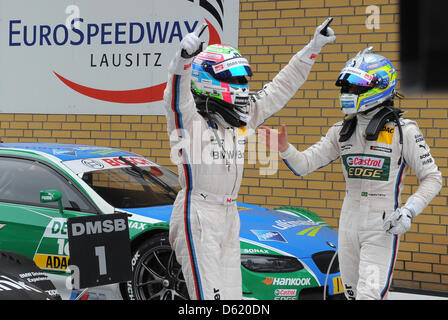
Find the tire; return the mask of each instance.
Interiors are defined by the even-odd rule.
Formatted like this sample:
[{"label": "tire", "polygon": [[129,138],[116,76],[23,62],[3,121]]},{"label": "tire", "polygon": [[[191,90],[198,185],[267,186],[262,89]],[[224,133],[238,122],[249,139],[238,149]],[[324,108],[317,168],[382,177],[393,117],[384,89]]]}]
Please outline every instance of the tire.
[{"label": "tire", "polygon": [[182,274],[181,267],[176,260],[174,252],[171,247],[168,240],[168,232],[163,232],[152,236],[139,245],[133,254],[132,263],[132,272],[133,276],[132,281],[126,282],[124,290],[122,286],[122,294],[125,299],[134,300],[188,300],[189,298],[186,285]]}]

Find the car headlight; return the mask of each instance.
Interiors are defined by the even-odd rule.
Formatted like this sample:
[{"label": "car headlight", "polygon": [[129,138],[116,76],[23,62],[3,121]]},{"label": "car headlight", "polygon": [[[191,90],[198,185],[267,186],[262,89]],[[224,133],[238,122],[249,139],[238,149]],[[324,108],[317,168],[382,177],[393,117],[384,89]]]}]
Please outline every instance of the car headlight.
[{"label": "car headlight", "polygon": [[297,258],[285,256],[273,255],[258,255],[243,254],[241,257],[241,264],[247,269],[254,272],[265,273],[283,273],[299,271],[305,267],[302,264]]},{"label": "car headlight", "polygon": [[[312,255],[312,258],[314,262],[320,271],[321,272],[325,274],[327,273],[330,266],[331,261],[335,255],[335,251],[324,251],[316,253]],[[330,274],[336,273],[340,271],[339,266],[338,257],[336,256],[331,266],[329,273]]]}]

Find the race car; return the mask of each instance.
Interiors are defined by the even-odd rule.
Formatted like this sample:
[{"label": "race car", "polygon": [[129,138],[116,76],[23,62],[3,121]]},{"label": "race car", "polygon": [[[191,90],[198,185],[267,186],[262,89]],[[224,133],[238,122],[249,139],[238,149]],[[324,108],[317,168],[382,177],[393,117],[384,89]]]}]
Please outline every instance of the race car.
[{"label": "race car", "polygon": [[[97,146],[49,143],[0,143],[0,249],[21,254],[33,260],[37,266],[47,274],[63,299],[134,299],[138,300],[161,299],[189,299],[182,272],[168,241],[169,223],[173,202],[180,188],[177,175],[168,169],[135,153],[117,149]],[[241,222],[241,268],[243,280],[243,295],[245,299],[280,300],[313,299],[344,299],[337,258],[337,233],[313,212],[297,207],[284,207],[273,210],[246,203],[238,203]],[[128,215],[129,238],[131,251],[132,280],[126,282],[92,287],[87,290],[72,289],[71,282],[70,257],[67,230],[67,217],[114,214],[120,213]],[[41,194],[50,189],[62,193],[61,208],[57,202],[42,201]]]}]

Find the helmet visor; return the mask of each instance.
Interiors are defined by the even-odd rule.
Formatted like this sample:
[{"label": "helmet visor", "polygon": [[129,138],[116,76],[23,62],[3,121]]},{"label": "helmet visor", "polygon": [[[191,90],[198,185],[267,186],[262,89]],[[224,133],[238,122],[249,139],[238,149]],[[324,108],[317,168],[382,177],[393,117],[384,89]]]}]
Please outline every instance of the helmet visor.
[{"label": "helmet visor", "polygon": [[239,57],[229,59],[217,64],[211,64],[208,62],[204,63],[203,68],[204,66],[205,71],[212,75],[215,78],[219,80],[224,80],[228,78],[235,77],[248,76],[252,76],[252,72],[248,62],[245,58]]},{"label": "helmet visor", "polygon": [[336,86],[351,86],[349,85],[371,88],[375,86],[376,76],[367,73],[359,69],[355,68],[344,68],[336,81]]}]

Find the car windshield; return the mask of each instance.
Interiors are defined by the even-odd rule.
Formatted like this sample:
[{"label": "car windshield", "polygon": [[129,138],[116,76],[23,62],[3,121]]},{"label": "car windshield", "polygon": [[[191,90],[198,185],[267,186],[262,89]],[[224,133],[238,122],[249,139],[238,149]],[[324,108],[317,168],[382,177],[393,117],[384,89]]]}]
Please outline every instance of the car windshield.
[{"label": "car windshield", "polygon": [[179,184],[177,175],[165,168],[158,166],[132,166],[91,171],[83,174],[82,179],[87,183],[105,200],[111,205],[117,208],[127,209],[128,208],[137,208],[167,205],[173,204],[175,198],[177,193],[181,188]]}]

